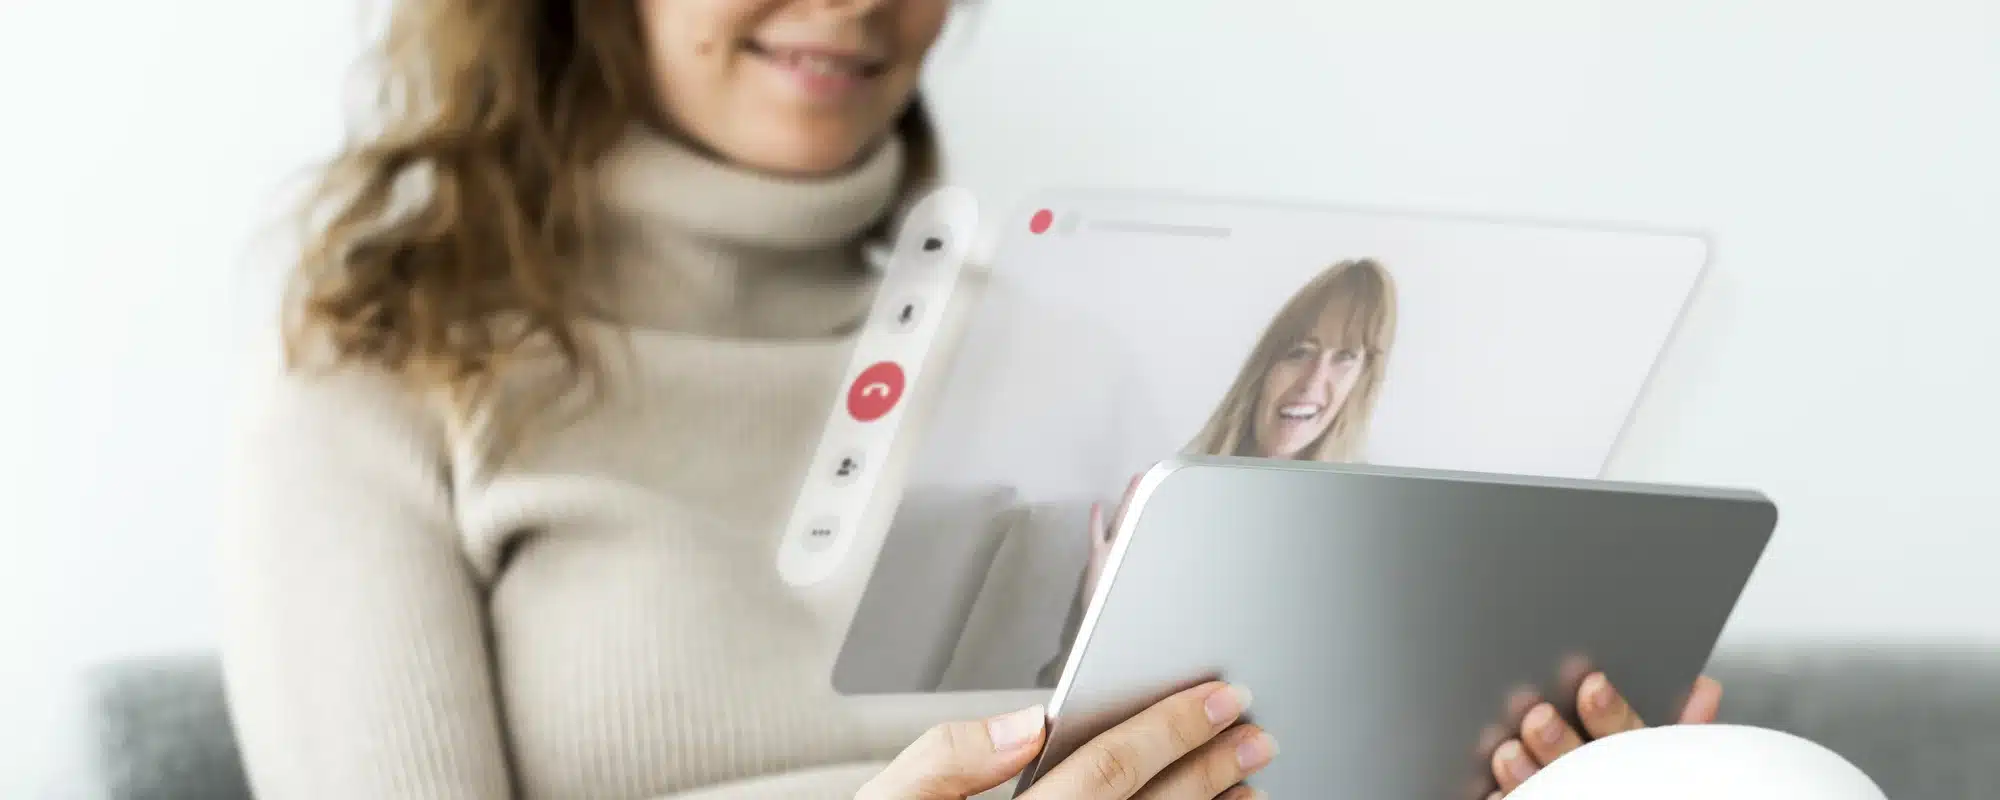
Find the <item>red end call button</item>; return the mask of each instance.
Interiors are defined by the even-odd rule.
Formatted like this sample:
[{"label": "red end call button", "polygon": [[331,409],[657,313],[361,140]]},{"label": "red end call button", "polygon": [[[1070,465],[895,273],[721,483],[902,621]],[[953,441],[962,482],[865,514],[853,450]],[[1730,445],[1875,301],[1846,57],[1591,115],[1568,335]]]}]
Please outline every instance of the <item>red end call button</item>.
[{"label": "red end call button", "polygon": [[872,422],[886,415],[894,408],[905,388],[905,375],[901,367],[892,362],[879,362],[862,371],[849,388],[847,396],[847,408],[853,418],[862,422]]}]

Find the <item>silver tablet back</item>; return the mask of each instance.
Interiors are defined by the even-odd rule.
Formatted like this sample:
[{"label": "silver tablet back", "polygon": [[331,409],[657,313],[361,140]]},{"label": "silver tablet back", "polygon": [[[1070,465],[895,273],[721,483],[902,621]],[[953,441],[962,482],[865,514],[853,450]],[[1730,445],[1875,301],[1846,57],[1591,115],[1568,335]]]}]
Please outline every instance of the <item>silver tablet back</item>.
[{"label": "silver tablet back", "polygon": [[1777,510],[1763,495],[1747,492],[1226,458],[1185,458],[1157,466],[1142,482],[1051,704],[1050,746],[1018,783],[1022,790],[1089,739],[1160,698],[1208,679],[1224,679],[1248,687],[1258,699],[1248,718],[1274,734],[1283,754],[1250,784],[1275,797],[1482,798],[1490,788],[1489,753],[1536,700],[1548,699],[1573,720],[1577,683],[1602,668],[1648,722],[1674,718],[1771,536]]}]

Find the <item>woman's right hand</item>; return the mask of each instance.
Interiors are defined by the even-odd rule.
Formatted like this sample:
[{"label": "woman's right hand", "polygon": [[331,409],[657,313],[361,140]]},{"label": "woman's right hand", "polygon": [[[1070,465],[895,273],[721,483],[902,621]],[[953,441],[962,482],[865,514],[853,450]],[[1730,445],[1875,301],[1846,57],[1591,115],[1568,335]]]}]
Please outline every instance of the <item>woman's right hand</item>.
[{"label": "woman's right hand", "polygon": [[[1250,699],[1249,692],[1218,681],[1178,692],[1087,743],[1039,779],[1022,797],[1030,800],[1250,800],[1261,795],[1239,783],[1266,765],[1278,750],[1267,733],[1239,720]],[[983,721],[950,723],[932,728],[857,793],[856,800],[965,800],[1007,782],[1029,765],[1045,744],[1045,714],[1040,706]]]}]

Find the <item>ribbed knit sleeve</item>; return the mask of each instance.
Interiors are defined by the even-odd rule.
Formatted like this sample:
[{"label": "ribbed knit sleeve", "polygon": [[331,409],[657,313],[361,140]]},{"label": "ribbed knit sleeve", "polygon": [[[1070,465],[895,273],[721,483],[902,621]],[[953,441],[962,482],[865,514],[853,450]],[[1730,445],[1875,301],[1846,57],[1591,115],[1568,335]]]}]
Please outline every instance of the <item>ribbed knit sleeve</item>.
[{"label": "ribbed knit sleeve", "polygon": [[231,710],[252,784],[261,800],[459,800],[502,800],[513,795],[485,628],[481,589],[464,560],[454,527],[441,442],[422,407],[383,375],[350,371],[323,377],[292,375],[268,381],[238,417],[242,424],[228,487],[221,556],[224,664]]}]

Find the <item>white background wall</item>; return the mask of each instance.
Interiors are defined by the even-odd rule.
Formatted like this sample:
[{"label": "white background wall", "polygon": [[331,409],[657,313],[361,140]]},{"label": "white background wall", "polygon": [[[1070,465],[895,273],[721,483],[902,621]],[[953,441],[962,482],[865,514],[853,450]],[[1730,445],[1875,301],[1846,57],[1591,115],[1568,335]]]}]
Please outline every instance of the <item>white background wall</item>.
[{"label": "white background wall", "polygon": [[[998,209],[1045,183],[1121,186],[1710,229],[1718,246],[1711,277],[1615,463],[1615,476],[1757,485],[1784,507],[1780,538],[1736,618],[1730,638],[2000,639],[2000,465],[2000,313],[2000,7],[1989,0],[1909,0],[1892,4],[1806,0],[1682,0],[1676,3],[1432,0],[992,0],[940,55],[934,85],[956,178]],[[12,796],[52,736],[49,699],[73,666],[118,654],[205,645],[212,629],[207,546],[230,377],[249,237],[281,182],[336,142],[341,71],[354,50],[360,15],[347,2],[0,2],[0,257],[11,305],[0,326],[10,385],[0,396],[0,460],[8,521],[0,579],[0,796]]]}]

